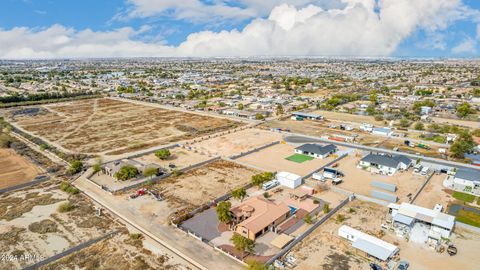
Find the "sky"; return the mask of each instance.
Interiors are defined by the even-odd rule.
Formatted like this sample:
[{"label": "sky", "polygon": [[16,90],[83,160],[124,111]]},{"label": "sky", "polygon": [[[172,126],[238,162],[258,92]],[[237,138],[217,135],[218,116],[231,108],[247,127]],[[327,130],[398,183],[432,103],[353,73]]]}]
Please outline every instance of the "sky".
[{"label": "sky", "polygon": [[145,57],[233,57],[282,56],[389,57],[423,57],[476,58],[480,57],[480,0],[0,0],[0,59],[47,59],[70,58]]}]

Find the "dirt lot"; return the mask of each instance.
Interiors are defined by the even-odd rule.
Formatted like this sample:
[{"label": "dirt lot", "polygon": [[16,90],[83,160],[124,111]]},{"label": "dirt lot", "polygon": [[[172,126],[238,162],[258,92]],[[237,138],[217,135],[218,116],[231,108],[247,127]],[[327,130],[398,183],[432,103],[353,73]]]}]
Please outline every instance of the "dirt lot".
[{"label": "dirt lot", "polygon": [[444,174],[438,174],[440,175],[435,175],[431,178],[429,182],[422,191],[415,201],[415,204],[421,206],[428,208],[433,209],[436,204],[438,203],[442,204],[444,209],[447,209],[448,203],[455,200],[450,194],[446,192],[443,186],[443,182],[447,176]]},{"label": "dirt lot", "polygon": [[225,194],[233,189],[244,185],[251,181],[251,176],[259,172],[258,171],[227,161],[219,160],[189,171],[177,177],[170,177],[156,184],[153,188],[158,189],[166,200],[159,203],[167,205],[168,209],[175,209],[179,212],[197,207]]},{"label": "dirt lot", "polygon": [[[376,205],[355,200],[344,207],[336,214],[314,231],[305,239],[301,242],[290,252],[297,260],[298,265],[295,269],[303,270],[310,269],[342,270],[346,269],[370,269],[367,260],[355,254],[349,243],[338,235],[338,228],[344,224],[373,235],[379,231],[380,226],[388,211],[387,208]],[[344,223],[337,222],[336,218],[339,214],[345,217]]]},{"label": "dirt lot", "polygon": [[225,119],[158,108],[129,102],[110,99],[92,99],[40,106],[40,112],[32,115],[23,114],[14,116],[15,109],[9,117],[17,125],[27,131],[44,138],[55,145],[60,146],[71,151],[94,154],[99,153],[120,154],[135,150],[139,150],[159,145],[222,131],[241,125],[241,123]]},{"label": "dirt lot", "polygon": [[225,157],[230,156],[251,150],[252,149],[265,145],[272,142],[281,140],[281,134],[269,131],[254,128],[252,129],[247,129],[232,133],[227,133],[227,134],[189,145],[194,149],[200,152],[209,153],[214,156],[220,155]]},{"label": "dirt lot", "polygon": [[465,127],[473,129],[480,128],[480,122],[473,121],[469,121],[456,119],[449,119],[436,117],[432,117],[433,122],[441,124],[451,124]]},{"label": "dirt lot", "polygon": [[174,164],[176,169],[181,169],[197,163],[199,163],[208,160],[210,157],[194,151],[185,149],[180,147],[175,147],[177,148],[170,149],[171,156],[165,160],[161,160],[153,153],[135,158],[133,160],[141,162],[147,164],[153,163],[162,166],[162,168],[168,168],[168,164]]},{"label": "dirt lot", "polygon": [[415,194],[425,180],[425,177],[421,176],[417,176],[412,173],[412,169],[406,172],[398,172],[391,176],[373,174],[368,171],[357,168],[357,165],[363,155],[361,151],[353,151],[350,155],[341,160],[337,169],[344,173],[343,182],[338,187],[355,193],[369,196],[371,190],[376,189],[388,193],[389,192],[371,186],[371,181],[376,180],[382,182],[394,184],[397,186],[397,190],[396,194],[400,202],[408,202],[407,194]]},{"label": "dirt lot", "polygon": [[102,241],[53,263],[40,268],[41,270],[72,269],[111,269],[126,270],[135,269],[139,270],[148,269],[191,269],[185,265],[177,258],[170,255],[163,250],[156,250],[146,239],[134,239],[128,233],[124,232],[116,235],[111,238]]},{"label": "dirt lot", "polygon": [[384,121],[377,121],[371,116],[356,115],[352,114],[336,112],[320,110],[316,111],[312,112],[312,113],[321,115],[327,119],[325,120],[334,120],[346,122],[352,122],[360,124],[363,123],[368,123],[374,125],[384,125]]},{"label": "dirt lot", "polygon": [[238,161],[253,165],[262,169],[273,172],[285,171],[304,176],[334,159],[333,155],[324,159],[315,159],[301,163],[298,163],[284,159],[294,154],[295,146],[287,144],[278,144],[239,158]]},{"label": "dirt lot", "polygon": [[[0,249],[5,255],[14,256],[30,255],[36,256],[36,260],[4,261],[0,261],[0,269],[6,269],[23,267],[33,263],[40,259],[49,257],[64,250],[96,237],[100,236],[116,228],[108,216],[97,217],[91,204],[81,195],[69,195],[50,183],[46,183],[42,186],[2,195],[0,199]],[[58,206],[68,201],[75,207],[71,211],[62,213],[57,211]]]},{"label": "dirt lot", "polygon": [[34,179],[38,174],[42,173],[42,170],[21,156],[16,154],[13,150],[0,148],[0,189],[16,185],[30,181]]}]

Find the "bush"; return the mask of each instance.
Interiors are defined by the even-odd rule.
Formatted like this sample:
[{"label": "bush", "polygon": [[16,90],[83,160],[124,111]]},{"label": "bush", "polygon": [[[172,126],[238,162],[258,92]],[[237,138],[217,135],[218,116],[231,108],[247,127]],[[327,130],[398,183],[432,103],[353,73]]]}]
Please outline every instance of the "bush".
[{"label": "bush", "polygon": [[70,167],[68,171],[72,175],[77,173],[81,171],[83,168],[83,164],[82,162],[78,160],[75,160],[70,163]]},{"label": "bush", "polygon": [[60,184],[60,188],[61,190],[73,195],[78,194],[80,192],[79,189],[78,189],[70,184],[70,183],[65,181]]},{"label": "bush", "polygon": [[321,202],[319,200],[315,198],[314,200],[313,198],[313,202],[314,204],[318,204]]},{"label": "bush", "polygon": [[310,214],[308,214],[304,217],[303,221],[304,219],[305,223],[310,224],[312,223],[312,218]]},{"label": "bush", "polygon": [[113,176],[119,180],[125,181],[136,177],[138,174],[139,173],[137,168],[131,165],[126,165],[120,168],[120,170]]},{"label": "bush", "polygon": [[161,149],[157,151],[156,150],[155,155],[156,157],[162,160],[164,160],[168,159],[171,155],[170,151],[167,149]]},{"label": "bush", "polygon": [[131,239],[135,240],[142,239],[143,235],[140,233],[131,233],[130,236]]},{"label": "bush", "polygon": [[330,212],[329,204],[325,203],[323,206],[323,210],[324,214],[326,214]]},{"label": "bush", "polygon": [[267,199],[271,196],[270,195],[268,192],[264,192],[263,194],[264,198],[268,198]]},{"label": "bush", "polygon": [[252,176],[252,184],[258,187],[260,187],[262,184],[271,180],[275,177],[275,174],[271,172],[265,172],[263,173],[257,174]]},{"label": "bush", "polygon": [[344,215],[338,214],[336,218],[337,222],[342,222],[346,220],[344,219],[346,219]]},{"label": "bush", "polygon": [[69,202],[65,202],[65,203],[60,204],[58,208],[58,212],[62,213],[67,212],[68,212],[74,209],[74,205],[73,204]]}]

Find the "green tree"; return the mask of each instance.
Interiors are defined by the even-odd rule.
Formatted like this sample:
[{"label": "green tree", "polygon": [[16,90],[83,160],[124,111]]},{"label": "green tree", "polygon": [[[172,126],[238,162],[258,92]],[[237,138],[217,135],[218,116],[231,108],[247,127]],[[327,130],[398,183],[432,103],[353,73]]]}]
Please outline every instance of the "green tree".
[{"label": "green tree", "polygon": [[126,166],[122,166],[118,172],[114,174],[115,178],[116,178],[120,180],[125,181],[136,177],[138,174],[139,173],[137,168],[131,165],[124,165]]},{"label": "green tree", "polygon": [[280,104],[278,104],[276,108],[276,115],[279,116],[283,114],[284,114],[284,109],[282,105]]},{"label": "green tree", "polygon": [[260,173],[252,176],[252,184],[259,187],[264,183],[269,181],[273,179],[275,175],[271,172],[263,172],[265,173]]},{"label": "green tree", "polygon": [[378,96],[376,90],[373,90],[370,92],[369,99],[373,106],[379,105],[378,104]]},{"label": "green tree", "polygon": [[236,189],[232,191],[232,194],[231,192],[233,198],[243,200],[244,198],[247,194],[246,190],[244,190],[246,189],[242,187],[237,189]]},{"label": "green tree", "polygon": [[464,158],[464,154],[469,152],[472,151],[476,144],[475,143],[471,135],[467,132],[462,132],[457,139],[452,145],[450,148],[451,153],[453,157],[458,158]]},{"label": "green tree", "polygon": [[310,214],[308,214],[303,218],[305,219],[303,219],[305,223],[310,224],[312,223],[312,218]]},{"label": "green tree", "polygon": [[424,130],[424,124],[420,122],[418,122],[414,125],[414,129],[417,130]]},{"label": "green tree", "polygon": [[246,261],[247,265],[247,270],[268,270],[268,267],[264,264],[261,263],[254,259],[249,259]]},{"label": "green tree", "polygon": [[261,113],[257,113],[255,116],[255,119],[258,120],[263,120],[264,118],[264,117]]},{"label": "green tree", "polygon": [[238,110],[243,110],[244,108],[244,104],[240,103],[237,105]]},{"label": "green tree", "polygon": [[6,148],[10,147],[11,141],[12,143],[12,139],[9,135],[5,134],[1,134],[0,132],[0,148]]},{"label": "green tree", "polygon": [[223,201],[217,204],[216,211],[218,219],[223,223],[229,223],[232,219],[232,214],[230,210],[231,206],[231,203],[227,201]]},{"label": "green tree", "polygon": [[75,160],[71,162],[68,171],[71,174],[75,174],[79,172],[83,169],[83,164],[82,162],[78,160]]},{"label": "green tree", "polygon": [[457,113],[459,116],[463,118],[472,113],[474,113],[474,110],[472,109],[470,104],[465,102],[461,104],[456,107]]},{"label": "green tree", "polygon": [[402,118],[400,121],[399,125],[404,128],[408,128],[409,127],[411,123],[410,122],[407,118]]},{"label": "green tree", "polygon": [[330,212],[329,204],[325,203],[323,206],[323,210],[324,214],[326,214]]},{"label": "green tree", "polygon": [[151,177],[157,175],[158,171],[158,168],[154,167],[150,167],[146,168],[143,172],[143,176],[147,177]]},{"label": "green tree", "polygon": [[171,155],[170,151],[167,149],[161,149],[157,151],[156,150],[155,155],[156,157],[162,160],[164,160],[168,159]]},{"label": "green tree", "polygon": [[247,252],[253,252],[255,245],[254,241],[241,235],[237,233],[234,233],[231,239],[230,239],[234,246],[238,251]]}]

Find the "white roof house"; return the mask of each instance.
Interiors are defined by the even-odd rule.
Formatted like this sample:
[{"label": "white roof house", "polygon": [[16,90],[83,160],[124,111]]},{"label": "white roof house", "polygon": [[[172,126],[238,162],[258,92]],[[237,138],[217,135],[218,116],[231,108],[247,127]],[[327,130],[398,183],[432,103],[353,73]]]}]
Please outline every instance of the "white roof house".
[{"label": "white roof house", "polygon": [[276,174],[276,178],[279,182],[281,186],[282,185],[292,189],[294,189],[302,184],[302,177],[298,175],[292,173],[286,172],[279,172]]},{"label": "white roof house", "polygon": [[398,247],[373,236],[367,234],[355,229],[345,225],[342,225],[338,230],[338,235],[352,242],[352,246],[370,255],[383,261],[387,260],[393,256],[399,251]]},{"label": "white roof house", "polygon": [[401,205],[391,203],[387,206],[392,210],[392,216],[394,221],[410,226],[416,221],[421,221],[432,225],[431,229],[432,233],[440,234],[442,237],[449,238],[455,224],[455,217],[444,213],[442,213],[440,209],[430,209],[411,204],[405,203],[399,204]]}]

